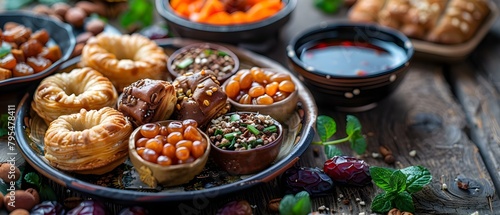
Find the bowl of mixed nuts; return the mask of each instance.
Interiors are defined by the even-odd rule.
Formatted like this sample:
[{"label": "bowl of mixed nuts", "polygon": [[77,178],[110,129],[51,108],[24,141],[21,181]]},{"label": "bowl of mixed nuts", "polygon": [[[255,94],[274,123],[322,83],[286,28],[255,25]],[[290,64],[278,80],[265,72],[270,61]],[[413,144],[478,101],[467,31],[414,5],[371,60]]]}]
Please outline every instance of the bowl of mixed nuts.
[{"label": "bowl of mixed nuts", "polygon": [[211,43],[195,43],[190,45],[182,47],[170,55],[167,65],[168,70],[174,77],[178,77],[188,73],[195,73],[202,70],[210,70],[214,72],[219,82],[222,83],[239,70],[239,58],[231,51],[223,46]]},{"label": "bowl of mixed nuts", "polygon": [[212,152],[211,156],[217,165],[218,165],[230,174],[237,175],[251,174],[262,170],[271,165],[278,155],[283,139],[283,129],[281,124],[270,116],[254,112],[231,112],[212,120],[209,125],[206,132],[212,145]]},{"label": "bowl of mixed nuts", "polygon": [[299,97],[294,79],[289,73],[270,68],[266,68],[252,67],[254,68],[240,70],[223,83],[222,88],[226,93],[233,109],[237,111],[246,111],[257,112],[269,115],[281,123],[285,122],[296,109]]}]

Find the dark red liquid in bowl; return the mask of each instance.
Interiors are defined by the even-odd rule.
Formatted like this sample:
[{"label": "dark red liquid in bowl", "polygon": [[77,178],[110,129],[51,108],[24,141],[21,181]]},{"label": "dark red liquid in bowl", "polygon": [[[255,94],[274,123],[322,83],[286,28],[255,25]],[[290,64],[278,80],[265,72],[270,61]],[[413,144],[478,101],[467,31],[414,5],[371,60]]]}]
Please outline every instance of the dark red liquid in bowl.
[{"label": "dark red liquid in bowl", "polygon": [[336,40],[327,40],[323,41],[307,44],[300,54],[300,60],[307,66],[313,67],[315,71],[328,75],[337,76],[347,76],[345,77],[372,75],[383,72],[401,65],[406,60],[406,53],[402,48],[393,43],[378,41],[374,41],[370,43],[366,42],[340,41]]}]

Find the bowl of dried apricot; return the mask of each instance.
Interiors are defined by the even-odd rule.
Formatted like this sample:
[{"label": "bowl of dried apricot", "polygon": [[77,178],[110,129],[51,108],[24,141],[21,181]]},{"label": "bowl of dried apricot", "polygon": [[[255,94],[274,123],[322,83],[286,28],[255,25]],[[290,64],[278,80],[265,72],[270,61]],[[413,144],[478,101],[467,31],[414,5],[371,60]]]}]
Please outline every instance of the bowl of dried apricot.
[{"label": "bowl of dried apricot", "polygon": [[296,109],[298,100],[298,94],[296,85],[289,73],[270,68],[252,67],[254,68],[240,70],[223,83],[222,88],[228,97],[228,100],[231,104],[233,109],[237,111],[251,111],[269,115],[280,122],[285,122]]},{"label": "bowl of dried apricot", "polygon": [[47,17],[37,16],[27,12],[15,11],[0,12],[0,87],[1,91],[11,91],[19,89],[40,80],[56,71],[61,64],[69,58],[75,46],[76,42],[70,25],[56,21]]},{"label": "bowl of dried apricot", "polygon": [[279,31],[288,21],[297,4],[297,0],[247,0],[243,1],[219,0],[156,0],[156,7],[158,12],[166,21],[173,33],[179,36],[208,41],[212,41],[230,43],[236,43],[256,41],[261,41],[269,37],[275,36]]},{"label": "bowl of dried apricot", "polygon": [[276,158],[280,150],[283,139],[283,129],[281,124],[270,116],[254,112],[231,112],[214,119],[210,122],[206,132],[212,145],[212,154],[211,156],[215,163],[229,173],[235,175],[251,174],[262,170],[269,166]]},{"label": "bowl of dried apricot", "polygon": [[136,170],[139,174],[142,181],[152,187],[156,187],[159,184],[166,186],[173,186],[187,183],[202,171],[208,159],[211,147],[208,136],[204,132],[199,129],[195,120],[187,119],[182,121],[176,120],[168,120],[144,124],[134,130],[130,136],[129,145],[129,158]]}]

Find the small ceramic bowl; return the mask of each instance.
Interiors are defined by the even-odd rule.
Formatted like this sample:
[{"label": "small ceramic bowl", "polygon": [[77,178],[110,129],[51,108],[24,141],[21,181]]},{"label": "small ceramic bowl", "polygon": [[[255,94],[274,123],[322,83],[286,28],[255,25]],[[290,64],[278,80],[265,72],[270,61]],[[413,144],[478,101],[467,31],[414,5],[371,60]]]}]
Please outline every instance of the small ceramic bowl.
[{"label": "small ceramic bowl", "polygon": [[62,54],[60,59],[52,63],[52,65],[40,72],[31,75],[19,77],[12,77],[4,80],[0,80],[0,91],[4,92],[9,91],[16,91],[22,88],[35,85],[44,78],[55,72],[59,67],[63,63],[70,58],[76,43],[72,28],[69,24],[57,21],[48,17],[42,16],[37,16],[33,13],[20,11],[6,11],[1,13],[0,14],[0,28],[3,28],[4,24],[8,22],[14,22],[25,26],[25,27],[29,28],[34,32],[41,29],[45,29],[48,33],[50,37],[46,45],[47,48],[54,45],[58,45]]},{"label": "small ceramic bowl", "polygon": [[[283,139],[283,129],[280,123],[270,117],[278,135],[272,142],[261,146],[243,150],[238,150],[221,148],[211,140],[212,148],[211,157],[215,162],[219,166],[232,175],[239,175],[252,174],[262,170],[271,165],[278,155]],[[253,112],[232,112],[213,120],[207,128],[207,134],[210,138],[214,138],[216,131],[215,127],[222,117],[230,117],[233,115],[246,115],[251,114],[255,116],[266,116],[261,114]],[[242,143],[237,147],[242,147]]]},{"label": "small ceramic bowl", "polygon": [[317,102],[334,106],[340,109],[355,111],[362,111],[375,107],[377,103],[392,93],[399,85],[405,76],[410,64],[414,51],[412,43],[404,34],[392,29],[373,24],[337,23],[331,23],[314,27],[299,34],[292,39],[287,47],[287,54],[290,65],[301,77],[305,84],[312,92]]},{"label": "small ceramic bowl", "polygon": [[[290,77],[290,81],[295,84],[295,90],[289,94],[282,100],[274,102],[271,104],[255,104],[252,100],[252,104],[243,104],[236,100],[232,98],[228,95],[228,99],[233,109],[237,111],[256,112],[263,114],[269,115],[278,121],[282,123],[286,122],[290,116],[295,110],[299,97],[296,85],[293,81],[290,73],[270,68],[257,68],[270,74],[287,75]],[[230,80],[235,77],[235,75],[222,84],[222,89],[226,91],[226,89],[230,83]],[[256,68],[251,68],[253,69],[247,70],[241,70],[237,73],[243,72],[250,71]]]},{"label": "small ceramic bowl", "polygon": [[297,0],[282,0],[285,5],[281,10],[272,16],[259,21],[246,24],[224,25],[214,25],[194,22],[180,16],[174,11],[170,4],[170,0],[156,0],[156,8],[159,14],[166,20],[168,25],[172,32],[178,36],[185,38],[189,38],[207,41],[230,43],[239,43],[261,41],[271,37],[275,37],[279,33],[281,29],[288,21],[297,4]]},{"label": "small ceramic bowl", "polygon": [[169,71],[175,78],[189,72],[194,73],[198,72],[202,69],[212,70],[216,75],[220,83],[223,83],[228,78],[238,71],[240,62],[237,56],[231,51],[223,46],[211,43],[195,43],[179,49],[170,55],[167,63],[167,67]]},{"label": "small ceramic bowl", "polygon": [[[136,143],[142,135],[140,133],[141,127],[137,127],[132,133],[129,140],[129,158],[136,170],[139,174],[142,181],[152,187],[156,187],[157,183],[166,186],[174,186],[183,184],[188,182],[201,172],[205,166],[211,150],[211,146],[209,138],[204,132],[197,128],[200,133],[207,142],[207,146],[203,155],[190,163],[182,164],[175,164],[168,166],[164,166],[144,160],[138,153],[136,149]],[[158,124],[165,126],[174,121],[174,120],[157,121]]]}]

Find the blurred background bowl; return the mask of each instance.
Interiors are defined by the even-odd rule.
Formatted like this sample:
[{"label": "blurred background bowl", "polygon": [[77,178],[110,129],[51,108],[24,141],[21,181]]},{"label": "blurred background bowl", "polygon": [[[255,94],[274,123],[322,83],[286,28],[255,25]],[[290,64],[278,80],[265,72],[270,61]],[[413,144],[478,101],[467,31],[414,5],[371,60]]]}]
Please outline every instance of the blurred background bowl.
[{"label": "blurred background bowl", "polygon": [[[287,47],[287,54],[290,67],[299,74],[300,78],[311,91],[318,103],[333,105],[339,109],[351,111],[363,111],[375,107],[377,102],[385,98],[395,90],[404,78],[410,64],[414,51],[411,41],[403,34],[395,30],[372,24],[357,24],[356,23],[338,23],[324,24],[307,30],[299,34],[292,39]],[[332,54],[331,50],[336,50],[338,54]]]},{"label": "blurred background bowl", "polygon": [[46,45],[48,47],[55,45],[59,46],[63,56],[46,69],[43,71],[28,76],[7,78],[9,79],[0,81],[0,89],[2,92],[7,91],[13,91],[29,85],[34,85],[57,70],[61,64],[70,58],[76,43],[72,28],[70,25],[45,16],[37,16],[33,13],[20,11],[6,11],[0,13],[0,27],[3,27],[6,22],[13,22],[21,24],[29,28],[34,32],[41,29],[45,29],[49,34],[50,38]]},{"label": "blurred background bowl", "polygon": [[253,42],[265,40],[271,37],[277,37],[277,35],[281,29],[288,21],[297,4],[297,0],[282,0],[285,5],[280,11],[272,16],[260,21],[246,24],[224,25],[217,25],[205,24],[191,21],[177,15],[170,5],[169,0],[156,0],[156,8],[159,14],[166,20],[170,30],[176,35],[182,37],[208,41],[230,43],[238,43]]}]

